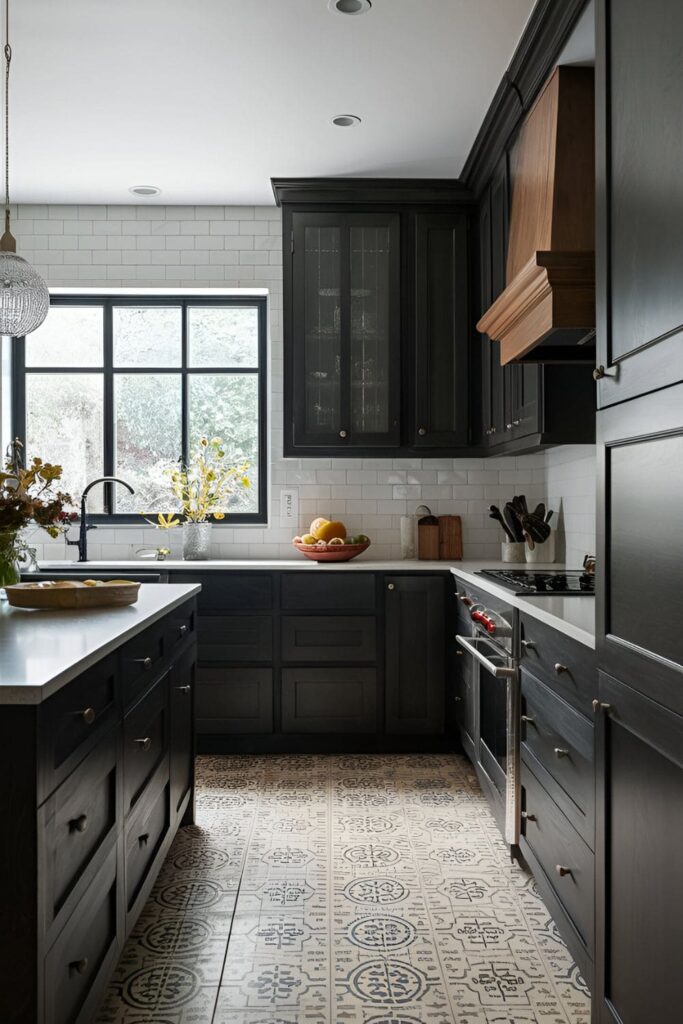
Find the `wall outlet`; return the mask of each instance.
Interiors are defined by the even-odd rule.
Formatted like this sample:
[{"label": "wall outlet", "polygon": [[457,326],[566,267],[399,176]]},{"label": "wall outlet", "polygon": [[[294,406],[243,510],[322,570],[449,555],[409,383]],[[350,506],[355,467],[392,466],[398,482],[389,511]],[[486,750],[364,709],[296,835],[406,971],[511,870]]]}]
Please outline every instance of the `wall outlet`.
[{"label": "wall outlet", "polygon": [[299,493],[298,488],[281,490],[280,499],[280,517],[282,525],[287,525],[292,527],[295,532],[298,530],[299,512]]}]

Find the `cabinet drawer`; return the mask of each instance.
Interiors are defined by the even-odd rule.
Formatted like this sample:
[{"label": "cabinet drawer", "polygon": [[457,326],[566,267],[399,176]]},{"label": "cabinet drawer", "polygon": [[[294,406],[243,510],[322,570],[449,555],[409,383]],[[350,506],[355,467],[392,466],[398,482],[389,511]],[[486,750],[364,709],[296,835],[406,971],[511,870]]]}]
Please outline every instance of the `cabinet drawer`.
[{"label": "cabinet drawer", "polygon": [[273,674],[270,668],[227,668],[201,665],[197,669],[196,710],[197,732],[202,734],[257,733],[270,733],[273,729]]},{"label": "cabinet drawer", "polygon": [[[542,868],[547,881],[565,910],[588,949],[592,949],[593,929],[594,858],[592,852],[529,769],[522,764],[522,803],[526,815],[522,822],[522,832],[532,852]],[[569,870],[561,875],[560,868]]]},{"label": "cabinet drawer", "polygon": [[117,657],[114,653],[78,677],[50,699],[40,713],[42,739],[46,749],[44,769],[39,796],[40,801],[57,786],[96,743],[109,722],[113,722],[117,715],[116,687],[117,667]]},{"label": "cabinet drawer", "polygon": [[110,972],[118,954],[117,903],[117,888],[118,884],[116,852],[114,847],[47,956],[45,963],[45,1024],[87,1024],[94,1019],[102,984]]},{"label": "cabinet drawer", "polygon": [[198,614],[211,614],[223,611],[267,611],[273,608],[273,580],[271,574],[254,572],[239,573],[228,570],[224,571],[217,570],[199,574],[182,572],[170,573],[170,583],[200,583],[202,588],[197,597]]},{"label": "cabinet drawer", "polygon": [[369,616],[284,616],[282,620],[282,660],[292,662],[373,662],[376,658],[376,620]]},{"label": "cabinet drawer", "polygon": [[125,717],[123,727],[124,740],[123,765],[124,814],[128,813],[137,802],[154,772],[168,754],[168,690],[169,678],[167,673]]},{"label": "cabinet drawer", "polygon": [[377,681],[375,670],[366,668],[287,668],[282,670],[282,733],[363,733],[376,731]]},{"label": "cabinet drawer", "polygon": [[199,659],[204,662],[218,661],[223,662],[268,662],[272,660],[273,642],[273,621],[271,615],[251,616],[235,616],[212,615],[199,618]]},{"label": "cabinet drawer", "polygon": [[164,623],[156,623],[129,641],[122,649],[120,659],[123,701],[124,708],[129,707],[152,683],[163,661],[164,647]]},{"label": "cabinet drawer", "polygon": [[[592,720],[592,703],[597,691],[597,665],[595,652],[589,648],[528,616],[520,615],[522,646],[522,668],[527,669],[569,703]],[[586,597],[575,597],[576,601],[591,601]]]},{"label": "cabinet drawer", "polygon": [[44,878],[42,918],[44,932],[48,934],[54,922],[57,928],[71,911],[115,840],[117,829],[118,782],[117,759],[117,729],[110,728],[91,752],[41,807],[38,814],[39,861]]},{"label": "cabinet drawer", "polygon": [[594,838],[594,730],[591,724],[544,685],[523,670],[522,677],[523,711],[526,721],[521,722],[522,755],[587,843],[592,847]]},{"label": "cabinet drawer", "polygon": [[194,599],[173,610],[164,620],[163,647],[165,656],[173,656],[177,650],[191,638],[196,633],[196,616]]},{"label": "cabinet drawer", "polygon": [[375,582],[374,574],[360,571],[349,573],[326,572],[319,570],[314,573],[305,570],[292,573],[286,573],[282,575],[281,601],[283,610],[293,610],[317,612],[346,610],[351,611],[373,611],[376,605]]},{"label": "cabinet drawer", "polygon": [[125,832],[125,876],[126,910],[130,912],[156,858],[170,825],[170,807],[169,782],[162,774],[159,780],[150,787],[136,812],[131,818]]}]

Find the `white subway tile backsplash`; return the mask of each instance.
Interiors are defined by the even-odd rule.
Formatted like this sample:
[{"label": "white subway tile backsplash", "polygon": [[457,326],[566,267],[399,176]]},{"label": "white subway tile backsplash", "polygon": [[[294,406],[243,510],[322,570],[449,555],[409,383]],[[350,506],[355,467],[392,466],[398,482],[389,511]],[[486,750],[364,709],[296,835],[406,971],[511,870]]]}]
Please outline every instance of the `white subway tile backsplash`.
[{"label": "white subway tile backsplash", "polygon": [[[20,249],[30,250],[32,261],[52,284],[91,287],[102,285],[188,288],[213,286],[268,289],[271,342],[271,472],[270,521],[266,527],[214,526],[213,554],[224,557],[290,558],[292,529],[279,521],[279,493],[282,486],[299,488],[300,530],[305,531],[314,515],[342,516],[350,532],[365,532],[373,539],[372,558],[395,558],[400,556],[399,517],[413,513],[425,501],[435,514],[462,515],[466,558],[498,558],[501,530],[488,516],[489,504],[502,502],[521,490],[530,503],[545,499],[555,511],[554,525],[559,528],[568,562],[579,565],[586,551],[595,549],[595,454],[593,446],[567,446],[525,456],[456,459],[420,457],[398,458],[282,459],[282,274],[281,211],[274,207],[168,206],[152,203],[116,206],[18,205],[13,222]],[[91,557],[130,558],[137,547],[165,545],[179,556],[182,544],[180,531],[160,532],[148,526],[100,529],[90,537]],[[33,540],[42,558],[76,558],[75,550],[36,532]]]}]

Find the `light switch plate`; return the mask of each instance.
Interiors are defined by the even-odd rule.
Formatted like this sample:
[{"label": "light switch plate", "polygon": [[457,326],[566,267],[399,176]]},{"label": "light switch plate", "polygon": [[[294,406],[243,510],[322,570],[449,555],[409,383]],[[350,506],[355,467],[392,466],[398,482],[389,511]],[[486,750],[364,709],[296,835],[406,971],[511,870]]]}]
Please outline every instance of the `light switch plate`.
[{"label": "light switch plate", "polygon": [[291,526],[295,532],[298,528],[299,512],[299,493],[298,488],[281,490],[280,501],[280,516],[282,524]]}]

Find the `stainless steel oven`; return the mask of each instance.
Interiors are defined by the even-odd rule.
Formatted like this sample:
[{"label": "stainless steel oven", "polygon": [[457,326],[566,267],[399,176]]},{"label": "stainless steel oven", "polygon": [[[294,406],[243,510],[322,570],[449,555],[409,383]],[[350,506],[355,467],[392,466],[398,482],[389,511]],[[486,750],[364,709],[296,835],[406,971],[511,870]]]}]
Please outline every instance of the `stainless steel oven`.
[{"label": "stainless steel oven", "polygon": [[518,661],[518,628],[516,611],[504,602],[458,581],[458,598],[461,603],[460,624],[465,610],[471,626],[471,634],[459,629],[456,639],[466,657],[470,659],[471,692],[474,729],[473,745],[475,769],[506,841],[511,846],[517,845],[519,838],[520,804],[519,755],[520,689]]}]

